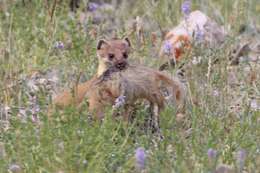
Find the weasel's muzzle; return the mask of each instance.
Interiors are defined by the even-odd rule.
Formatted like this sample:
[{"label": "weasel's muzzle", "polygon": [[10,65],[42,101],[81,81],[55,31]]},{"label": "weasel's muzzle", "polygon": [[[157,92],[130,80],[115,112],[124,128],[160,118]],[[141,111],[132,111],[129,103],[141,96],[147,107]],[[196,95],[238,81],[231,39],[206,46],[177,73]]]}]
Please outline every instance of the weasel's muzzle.
[{"label": "weasel's muzzle", "polygon": [[126,68],[127,64],[126,62],[121,62],[117,64],[116,67],[120,70],[122,70]]}]

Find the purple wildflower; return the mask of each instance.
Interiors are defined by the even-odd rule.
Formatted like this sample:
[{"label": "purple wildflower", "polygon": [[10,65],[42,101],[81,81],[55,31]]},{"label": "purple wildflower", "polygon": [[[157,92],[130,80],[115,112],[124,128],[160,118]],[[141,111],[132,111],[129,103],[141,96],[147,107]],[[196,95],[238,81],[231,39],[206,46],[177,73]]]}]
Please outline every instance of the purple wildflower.
[{"label": "purple wildflower", "polygon": [[236,154],[236,158],[239,169],[242,170],[243,169],[246,157],[246,155],[247,155],[245,150],[243,149],[239,150]]},{"label": "purple wildflower", "polygon": [[217,151],[211,148],[209,148],[207,152],[208,158],[212,160],[216,159],[217,155]]},{"label": "purple wildflower", "polygon": [[125,104],[125,100],[126,96],[120,95],[115,101],[115,105],[114,103],[113,108],[118,108],[124,105]]},{"label": "purple wildflower", "polygon": [[8,170],[13,173],[18,173],[22,172],[22,170],[20,166],[16,164],[12,164],[10,165]]},{"label": "purple wildflower", "polygon": [[97,3],[91,2],[87,4],[89,5],[88,6],[87,10],[91,12],[93,12],[97,10],[99,6]]},{"label": "purple wildflower", "polygon": [[195,40],[200,42],[203,41],[204,37],[204,33],[197,25],[197,30],[195,32]]},{"label": "purple wildflower", "polygon": [[218,97],[219,96],[219,92],[216,88],[216,90],[213,90],[213,96]]},{"label": "purple wildflower", "polygon": [[64,49],[64,45],[63,42],[59,41],[57,41],[56,43],[55,41],[54,48],[57,49]]},{"label": "purple wildflower", "polygon": [[143,169],[145,168],[145,164],[146,156],[145,150],[143,148],[139,147],[140,148],[137,148],[135,152],[136,166],[137,168],[142,170]]},{"label": "purple wildflower", "polygon": [[39,118],[38,118],[37,114],[32,114],[31,117],[32,122],[34,123],[38,123],[39,122]]},{"label": "purple wildflower", "polygon": [[163,46],[163,50],[165,54],[169,55],[171,52],[172,46],[170,42],[168,41],[166,41]]},{"label": "purple wildflower", "polygon": [[191,1],[190,0],[186,0],[182,3],[181,8],[181,10],[184,15],[187,16],[190,14],[191,10]]}]

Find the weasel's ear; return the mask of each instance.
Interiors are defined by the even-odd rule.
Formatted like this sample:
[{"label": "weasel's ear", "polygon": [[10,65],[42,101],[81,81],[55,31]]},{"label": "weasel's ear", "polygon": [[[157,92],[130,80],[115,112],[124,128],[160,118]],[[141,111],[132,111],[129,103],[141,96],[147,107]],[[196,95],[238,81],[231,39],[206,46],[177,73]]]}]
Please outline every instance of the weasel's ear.
[{"label": "weasel's ear", "polygon": [[127,43],[130,48],[131,46],[131,44],[129,39],[127,38],[129,37],[125,37],[124,39]]},{"label": "weasel's ear", "polygon": [[97,50],[100,50],[103,44],[108,44],[106,40],[102,39],[100,41],[99,39],[97,46]]}]

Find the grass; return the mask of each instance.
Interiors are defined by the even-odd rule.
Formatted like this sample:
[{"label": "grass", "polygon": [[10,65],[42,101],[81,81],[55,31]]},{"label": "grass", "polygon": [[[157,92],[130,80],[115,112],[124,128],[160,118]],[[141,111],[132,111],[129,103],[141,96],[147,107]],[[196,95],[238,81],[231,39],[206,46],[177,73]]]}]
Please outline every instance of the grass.
[{"label": "grass", "polygon": [[[143,25],[145,37],[145,44],[140,43],[140,38],[135,34],[130,35],[134,50],[130,58],[131,63],[139,63],[158,68],[161,63],[157,56],[160,44],[161,32],[171,28],[178,23],[182,15],[180,10],[181,1],[162,0],[157,2],[145,0],[134,2],[130,5],[124,1],[116,11],[105,11],[102,17],[108,19],[99,25],[92,24],[91,17],[79,25],[80,8],[75,16],[69,13],[68,2],[58,2],[52,17],[53,2],[41,0],[30,2],[25,0],[25,5],[20,1],[0,1],[0,91],[0,172],[10,172],[10,167],[18,164],[22,172],[98,172],[139,172],[135,167],[135,151],[138,147],[142,147],[146,150],[147,158],[144,172],[214,172],[216,166],[222,163],[232,166],[239,173],[236,154],[240,149],[244,149],[247,154],[243,170],[247,172],[260,172],[260,124],[259,110],[252,110],[250,106],[250,100],[259,98],[259,66],[243,63],[236,67],[235,75],[241,85],[232,88],[229,83],[228,53],[237,42],[236,37],[240,25],[255,22],[259,26],[260,3],[256,0],[247,1],[237,0],[232,1],[222,0],[216,1],[194,0],[192,8],[202,10],[228,29],[230,36],[224,45],[220,48],[211,50],[200,48],[195,49],[190,57],[185,58],[184,61],[190,61],[193,56],[202,56],[202,62],[187,69],[188,102],[184,118],[176,117],[175,110],[169,106],[161,115],[161,129],[165,139],[160,141],[148,130],[141,128],[147,114],[145,108],[138,109],[137,117],[132,124],[112,120],[108,109],[106,118],[102,124],[91,122],[87,117],[87,108],[81,111],[71,108],[53,113],[54,121],[49,121],[46,115],[53,91],[73,86],[77,80],[84,81],[90,78],[95,72],[97,65],[95,49],[97,40],[109,34],[114,27],[118,28],[117,34],[121,37],[129,33],[131,20],[138,16],[145,19]],[[34,90],[29,83],[35,72],[40,72],[40,78],[58,76],[58,81],[48,89],[49,83],[37,84],[38,89]],[[249,67],[257,72],[258,78],[252,85],[249,81],[245,70]],[[30,119],[35,103],[41,108],[37,113],[40,120],[37,124]],[[217,150],[217,157],[213,162],[209,160],[207,153],[210,148]],[[156,33],[158,39],[156,47],[152,47],[150,36],[152,32]],[[57,49],[53,48],[57,41],[63,41],[65,49]],[[97,28],[97,37],[93,37],[93,28]],[[218,63],[209,65],[215,58],[219,59]],[[36,96],[36,103],[32,100],[32,96]],[[113,24],[111,18],[116,18]],[[85,5],[82,1],[81,8]],[[173,68],[172,73],[177,72]]]}]

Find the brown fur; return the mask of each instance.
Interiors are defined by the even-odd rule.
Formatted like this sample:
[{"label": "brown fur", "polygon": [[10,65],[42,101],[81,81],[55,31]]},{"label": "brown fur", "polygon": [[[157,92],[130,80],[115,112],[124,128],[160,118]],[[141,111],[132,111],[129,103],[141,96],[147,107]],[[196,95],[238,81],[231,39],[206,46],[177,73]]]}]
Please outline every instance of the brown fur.
[{"label": "brown fur", "polygon": [[71,90],[66,90],[62,93],[57,96],[53,101],[54,105],[58,107],[63,108],[71,105],[78,106],[81,102],[82,104],[83,99],[84,99],[87,92],[91,86],[93,82],[93,81],[97,80],[97,76],[96,75],[89,80],[85,82],[80,84],[75,88],[70,91]]},{"label": "brown fur", "polygon": [[[125,111],[126,113],[124,118],[129,119],[128,108],[138,100],[143,99],[148,100],[151,104],[154,116],[154,121],[158,128],[159,114],[164,107],[165,99],[161,91],[163,87],[170,88],[170,92],[173,97],[174,104],[178,107],[183,104],[185,94],[181,83],[156,70],[152,69],[148,67],[140,66],[128,65],[126,53],[128,54],[130,45],[129,40],[121,40],[107,41],[101,40],[98,44],[97,48],[98,50],[99,65],[98,72],[92,79],[78,86],[75,91],[74,98],[72,92],[66,91],[58,96],[54,101],[55,105],[62,106],[62,107],[73,104],[78,105],[82,102],[85,97],[87,98],[89,105],[89,110],[94,114],[97,119],[102,119],[104,116],[105,107],[113,105],[118,97],[123,95],[126,96]],[[106,73],[111,69],[116,69],[110,73]],[[109,57],[113,53],[113,58]]]},{"label": "brown fur", "polygon": [[[78,106],[83,100],[87,91],[88,91],[91,86],[105,71],[111,67],[117,66],[120,68],[125,68],[123,67],[127,65],[127,57],[130,51],[131,46],[129,41],[128,38],[127,38],[120,40],[121,39],[104,40],[100,40],[98,43],[97,48],[97,52],[98,62],[99,62],[97,74],[93,76],[90,80],[78,85],[73,91],[67,90],[57,96],[53,101],[54,105],[55,105],[62,108],[70,105],[74,105]],[[109,54],[114,56],[111,60],[111,56],[109,59]]]},{"label": "brown fur", "polygon": [[97,71],[98,76],[102,75],[109,67],[113,67],[115,66],[121,69],[125,68],[125,67],[128,63],[128,56],[130,52],[131,48],[131,45],[128,39],[129,38],[126,38],[121,40],[117,39],[107,41],[103,40],[100,40],[97,46],[97,53],[99,65],[98,68],[98,73]]},{"label": "brown fur", "polygon": [[161,91],[163,87],[167,87],[172,95],[174,105],[178,107],[183,105],[184,97],[184,92],[182,84],[176,80],[174,80],[162,73],[156,70],[152,69],[148,67],[140,66],[129,65],[126,69],[118,72],[111,73],[108,79],[98,82],[90,88],[89,87],[90,91],[86,94],[89,104],[89,110],[94,113],[97,119],[102,119],[104,116],[105,107],[113,105],[118,97],[124,95],[125,97],[125,110],[124,119],[128,120],[129,118],[128,110],[137,100],[142,99],[149,101],[152,107],[153,114],[152,112],[155,128],[159,128],[159,116],[160,112],[164,107],[166,101]]}]

